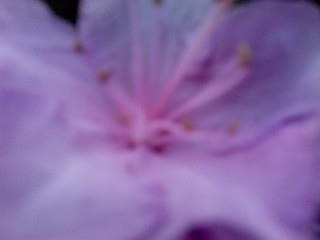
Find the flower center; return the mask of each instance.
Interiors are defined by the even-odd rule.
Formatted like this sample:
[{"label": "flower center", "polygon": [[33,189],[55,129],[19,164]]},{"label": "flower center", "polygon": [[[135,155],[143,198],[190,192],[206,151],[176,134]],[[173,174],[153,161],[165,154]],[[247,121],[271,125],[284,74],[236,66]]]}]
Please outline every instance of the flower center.
[{"label": "flower center", "polygon": [[153,117],[149,112],[142,109],[141,106],[136,103],[131,104],[132,108],[129,110],[121,112],[115,115],[115,124],[117,133],[120,138],[125,146],[129,148],[134,149],[138,147],[147,147],[148,149],[158,153],[162,152],[167,149],[170,143],[177,141],[178,137],[182,137],[183,133],[187,133],[187,132],[192,130],[192,126],[193,124],[191,120],[178,121],[170,120],[165,117]]},{"label": "flower center", "polygon": [[[161,101],[167,101],[169,96],[167,91],[176,91],[170,87],[172,79],[168,79],[169,90],[165,89],[160,96],[166,96],[154,105],[148,103],[152,101],[145,97],[143,102],[139,97],[131,97],[116,86],[109,83],[108,79],[109,75],[106,73],[100,73],[101,81],[109,84],[109,93],[117,104],[117,109],[119,109],[115,115],[115,125],[117,125],[118,132],[125,139],[126,145],[130,148],[135,148],[140,146],[147,147],[156,152],[163,152],[171,144],[180,141],[188,141],[196,139],[206,139],[213,133],[207,129],[202,129],[197,126],[196,118],[197,110],[202,107],[210,104],[210,106],[227,92],[237,86],[244,80],[250,70],[251,54],[250,48],[246,46],[240,46],[234,58],[224,64],[214,77],[202,88],[195,91],[193,95],[181,104],[174,104],[169,101],[165,103]],[[225,132],[232,137],[239,132],[240,126],[237,122],[232,121],[226,124]]]},{"label": "flower center", "polygon": [[[123,89],[119,83],[119,79],[113,81],[112,71],[102,70],[98,73],[98,80],[106,86],[106,91],[114,103],[115,112],[111,131],[114,137],[122,142],[129,148],[146,147],[156,152],[161,152],[174,142],[203,138],[208,135],[208,130],[198,128],[195,116],[197,109],[214,102],[230,90],[239,85],[247,75],[251,61],[251,52],[248,46],[240,46],[234,56],[219,66],[215,68],[214,76],[204,79],[206,84],[200,89],[198,85],[184,101],[179,103],[174,102],[175,97],[184,91],[184,83],[190,80],[190,70],[197,72],[195,82],[199,80],[197,76],[202,76],[201,71],[211,71],[212,64],[205,64],[205,70],[196,68],[199,61],[199,54],[203,48],[209,44],[209,40],[223,19],[233,0],[221,1],[220,5],[214,9],[195,32],[189,44],[179,58],[172,73],[163,81],[163,85],[159,89],[156,101],[150,94],[159,81],[160,70],[158,66],[161,61],[159,52],[166,48],[158,41],[164,26],[161,12],[165,3],[161,1],[154,0],[155,9],[150,48],[146,49],[143,43],[142,24],[139,20],[139,13],[138,4],[134,1],[129,1],[128,6],[130,18],[131,44],[131,54],[129,74],[131,83],[130,89]],[[226,130],[235,135],[239,127],[237,123],[232,123]],[[213,56],[209,53],[207,57],[203,57],[203,62],[211,62]],[[83,52],[81,45],[77,42],[75,50]],[[144,56],[150,56],[150,62],[146,63]]]}]

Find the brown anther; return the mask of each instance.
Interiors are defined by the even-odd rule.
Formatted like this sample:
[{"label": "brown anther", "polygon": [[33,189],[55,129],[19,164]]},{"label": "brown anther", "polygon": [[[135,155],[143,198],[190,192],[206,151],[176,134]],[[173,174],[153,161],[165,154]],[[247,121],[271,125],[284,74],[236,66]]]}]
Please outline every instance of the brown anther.
[{"label": "brown anther", "polygon": [[117,119],[120,124],[120,125],[125,126],[129,126],[130,124],[130,119],[129,115],[128,115],[124,113],[118,115],[118,119]]},{"label": "brown anther", "polygon": [[73,44],[73,50],[78,53],[81,54],[84,52],[84,47],[82,43],[81,44],[80,40],[76,39]]},{"label": "brown anther", "polygon": [[251,66],[252,64],[253,57],[251,48],[250,47],[246,45],[243,45],[238,48],[238,53],[237,51],[239,61],[242,66],[247,67]]},{"label": "brown anther", "polygon": [[154,4],[158,7],[162,6],[162,5],[164,1],[165,0],[153,0]]},{"label": "brown anther", "polygon": [[194,122],[193,120],[188,118],[185,118],[181,120],[181,124],[184,130],[188,131],[189,132],[194,130],[195,126]]},{"label": "brown anther", "polygon": [[236,122],[234,122],[230,123],[227,127],[227,133],[232,136],[236,135],[240,130],[240,124]]},{"label": "brown anther", "polygon": [[98,81],[102,83],[106,83],[109,82],[110,78],[111,77],[109,72],[105,70],[101,70],[98,74]]}]

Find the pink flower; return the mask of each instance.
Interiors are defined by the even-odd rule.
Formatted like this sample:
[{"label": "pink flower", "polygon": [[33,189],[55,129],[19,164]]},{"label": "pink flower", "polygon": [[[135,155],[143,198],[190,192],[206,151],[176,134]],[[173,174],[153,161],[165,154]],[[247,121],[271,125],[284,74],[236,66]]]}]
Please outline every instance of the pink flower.
[{"label": "pink flower", "polygon": [[0,161],[0,235],[2,240],[249,240],[312,240],[315,210],[319,201],[319,111],[320,15],[317,9],[309,3],[301,1],[261,1],[233,8],[232,1],[192,0],[83,0],[77,30],[51,15],[40,2],[29,0],[0,0]]}]

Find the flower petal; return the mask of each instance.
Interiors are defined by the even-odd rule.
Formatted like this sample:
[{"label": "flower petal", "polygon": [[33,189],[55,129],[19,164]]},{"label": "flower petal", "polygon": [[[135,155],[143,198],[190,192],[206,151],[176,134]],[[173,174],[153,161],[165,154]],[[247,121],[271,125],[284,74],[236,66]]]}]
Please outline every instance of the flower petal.
[{"label": "flower petal", "polygon": [[[100,150],[110,148],[110,142],[100,138],[104,136],[103,128],[96,131],[95,115],[107,117],[99,120],[106,125],[108,119],[102,106],[95,106],[88,91],[83,86],[65,81],[65,85],[49,82],[51,93],[41,81],[42,72],[35,68],[29,69],[27,64],[20,64],[18,57],[14,71],[5,68],[3,81],[0,86],[0,157],[1,161],[0,176],[0,235],[9,240],[22,240],[26,238],[39,239],[86,239],[90,236],[96,235],[104,235],[111,239],[128,238],[125,236],[142,236],[150,234],[158,225],[158,207],[159,201],[154,201],[151,193],[143,189],[139,190],[139,184],[133,182],[123,165],[123,159],[117,159],[109,153]],[[82,136],[88,134],[93,136],[89,144]],[[126,220],[128,224],[126,231],[122,231]],[[103,165],[95,165],[99,158]],[[99,113],[95,113],[95,107],[99,109]],[[98,157],[94,156],[88,153],[96,153]],[[39,81],[38,85],[32,84]],[[61,91],[56,93],[54,89]],[[101,169],[99,175],[97,169]],[[133,155],[129,154],[128,159]],[[121,167],[116,166],[121,163]]]},{"label": "flower petal", "polygon": [[[115,156],[109,156],[113,161],[106,161],[98,154],[79,156],[78,154],[66,156],[65,162],[62,167],[55,170],[53,175],[43,181],[40,187],[29,196],[7,220],[7,239],[21,240],[27,237],[31,239],[70,240],[91,238],[96,239],[106,238],[113,240],[147,237],[156,228],[160,227],[163,212],[160,199],[141,184],[138,179],[131,178],[118,164],[114,164]],[[91,157],[91,163],[87,159]]]},{"label": "flower petal", "polygon": [[[42,62],[46,62],[52,65],[57,65],[61,68],[73,70],[77,67],[75,63],[76,61],[73,47],[75,40],[74,29],[71,25],[55,16],[41,1],[31,0],[27,1],[19,0],[9,1],[11,0],[5,0],[0,3],[1,8],[0,13],[0,24],[1,28],[0,32],[2,36],[0,43],[2,47],[1,46],[0,53],[4,47],[2,44],[8,44],[17,48],[29,57],[43,57]],[[59,56],[64,56],[64,60],[59,59]]]},{"label": "flower petal", "polygon": [[[167,191],[169,208],[167,228],[158,239],[177,239],[192,227],[197,224],[214,227],[222,223],[234,229],[241,229],[254,237],[253,239],[312,239],[314,227],[313,219],[320,200],[319,195],[320,188],[319,179],[320,164],[319,159],[319,117],[285,127],[262,143],[258,144],[254,147],[237,153],[219,157],[203,150],[200,146],[196,147],[186,146],[168,153],[168,161],[161,161],[150,174],[154,178],[159,178]],[[188,204],[183,204],[187,200]]]},{"label": "flower petal", "polygon": [[[109,114],[108,116],[109,101],[85,60],[73,50],[74,37],[74,30],[69,26],[51,15],[47,9],[38,1],[0,1],[0,21],[2,37],[0,41],[0,70],[1,74],[0,93],[0,157],[1,161],[0,174],[0,208],[2,214],[0,218],[0,235],[7,239],[26,239],[22,232],[28,235],[38,234],[36,230],[26,225],[27,220],[33,220],[19,211],[26,206],[26,201],[52,181],[68,162],[68,155],[76,152],[74,148],[80,135],[88,131],[94,135],[98,127],[102,136],[108,127]],[[19,232],[20,227],[19,222],[26,227]],[[44,226],[39,229],[39,233],[44,232]],[[31,205],[37,201],[29,200]]]},{"label": "flower petal", "polygon": [[[29,72],[20,70],[10,74],[3,80],[21,83],[19,89],[17,84],[5,84],[0,87],[0,157],[1,161],[0,174],[0,235],[8,240],[39,239],[86,239],[90,236],[105,236],[109,239],[120,239],[135,236],[144,236],[152,233],[158,227],[162,212],[160,199],[155,200],[152,193],[130,177],[124,164],[125,158],[134,161],[132,154],[122,154],[116,155],[104,150],[110,148],[110,142],[103,140],[104,132],[98,132],[88,126],[78,125],[77,117],[84,121],[83,116],[79,116],[80,108],[85,107],[85,111],[91,120],[95,113],[91,107],[88,113],[86,105],[79,106],[74,102],[68,102],[73,99],[64,99],[48,93],[42,88],[35,88],[24,83],[30,78],[38,80],[36,73],[30,76]],[[85,133],[93,137],[89,143],[84,137]],[[26,79],[14,78],[23,75]],[[87,95],[82,95],[86,100]],[[79,93],[83,92],[81,87]],[[100,111],[104,112],[102,107]]]},{"label": "flower petal", "polygon": [[[61,131],[60,127],[56,119],[52,118],[52,107],[49,101],[40,95],[15,89],[6,89],[0,88],[0,103],[1,109],[0,132],[1,130],[0,143],[1,148],[0,155],[1,160],[0,181],[0,209],[3,214],[0,218],[0,231],[3,232],[2,228],[6,229],[6,225],[13,213],[21,203],[21,200],[37,189],[41,185],[44,178],[44,173],[48,171],[49,166],[58,162],[55,157],[66,149],[66,144],[69,140]],[[52,159],[48,161],[42,161],[51,155]]]},{"label": "flower petal", "polygon": [[28,1],[16,0],[12,1],[8,0],[3,0],[1,3],[1,7],[0,22],[2,27],[1,32],[7,34],[2,37],[11,41],[15,44],[32,47],[49,47],[65,46],[72,37],[73,31],[71,25],[70,25],[54,16],[46,6],[46,5],[40,2],[32,0]]},{"label": "flower petal", "polygon": [[[53,108],[66,111],[65,115],[72,119],[74,125],[76,119],[86,122],[90,118],[103,118],[100,122],[105,121],[106,114],[110,108],[110,99],[107,98],[104,87],[97,80],[97,74],[81,53],[75,51],[74,46],[76,38],[75,34],[75,30],[72,26],[53,15],[45,5],[39,1],[35,0],[25,1],[17,0],[13,1],[5,0],[0,2],[0,23],[1,27],[0,32],[2,36],[0,40],[0,71],[2,76],[2,80],[0,84],[0,89],[14,89],[23,94],[37,95],[49,102]],[[8,103],[0,102],[1,106]]]}]

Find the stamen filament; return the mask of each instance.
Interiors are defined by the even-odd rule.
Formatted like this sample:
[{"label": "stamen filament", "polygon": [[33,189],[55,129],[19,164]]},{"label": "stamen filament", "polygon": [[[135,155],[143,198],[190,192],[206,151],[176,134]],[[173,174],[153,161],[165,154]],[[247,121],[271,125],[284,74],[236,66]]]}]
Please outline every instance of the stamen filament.
[{"label": "stamen filament", "polygon": [[167,86],[168,86],[163,93],[157,106],[156,105],[157,114],[160,114],[163,110],[181,82],[184,80],[185,74],[190,68],[199,51],[203,46],[206,42],[211,34],[215,32],[217,28],[224,18],[231,5],[233,1],[230,0],[220,3],[220,7],[214,8],[207,18],[204,22],[199,31],[196,35],[190,48],[186,50],[185,54],[182,57],[172,78]]},{"label": "stamen filament", "polygon": [[110,84],[106,84],[105,90],[106,88],[107,93],[111,100],[113,100],[115,104],[123,110],[125,109],[127,110],[131,109],[135,109],[136,107],[133,102],[127,94],[125,94],[125,91],[115,84],[109,83]]},{"label": "stamen filament", "polygon": [[249,69],[241,66],[237,58],[235,58],[228,63],[224,65],[220,72],[217,73],[216,79],[212,81],[209,85],[205,86],[203,90],[184,104],[182,106],[178,107],[176,111],[169,113],[169,118],[175,119],[187,114],[202,106],[203,106],[220,98],[226,93],[232,89],[240,84],[245,78],[248,74]]},{"label": "stamen filament", "polygon": [[143,92],[144,80],[143,76],[144,72],[143,48],[142,43],[142,35],[141,22],[139,18],[139,4],[135,1],[128,1],[129,7],[129,13],[131,25],[130,30],[131,28],[132,50],[132,75],[134,92],[133,96],[136,98],[139,103],[143,102],[143,97],[144,99]]},{"label": "stamen filament", "polygon": [[[150,69],[148,81],[147,79],[145,83],[145,88],[154,88],[149,92],[151,92],[155,91],[154,87],[157,87],[157,83],[159,82],[161,75],[162,69],[160,65],[162,62],[160,58],[161,58],[160,49],[161,44],[160,44],[163,27],[162,19],[163,19],[162,13],[163,13],[162,7],[162,3],[157,1],[155,4],[153,23],[152,30],[151,39],[150,44],[151,42],[150,59]],[[147,97],[152,98],[152,95]]]}]

